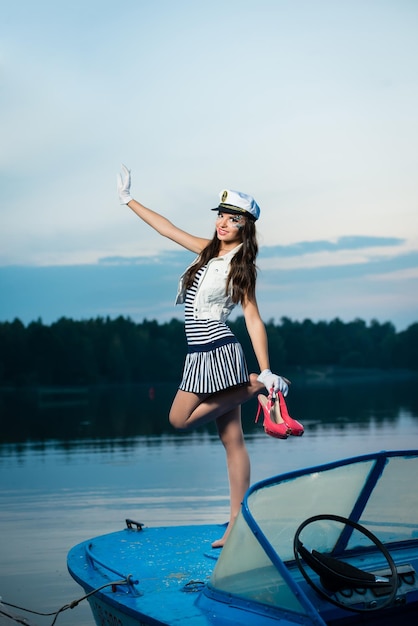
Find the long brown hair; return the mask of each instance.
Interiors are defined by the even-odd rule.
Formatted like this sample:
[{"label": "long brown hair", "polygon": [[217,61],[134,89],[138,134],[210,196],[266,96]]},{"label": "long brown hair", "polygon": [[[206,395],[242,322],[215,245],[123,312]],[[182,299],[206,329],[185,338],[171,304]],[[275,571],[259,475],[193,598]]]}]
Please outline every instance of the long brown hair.
[{"label": "long brown hair", "polygon": [[[250,218],[246,218],[243,227],[240,231],[242,240],[242,246],[232,258],[226,286],[226,293],[228,293],[229,287],[232,284],[232,301],[236,304],[240,303],[243,304],[247,300],[255,301],[255,289],[257,273],[256,263],[255,263],[258,252],[258,246],[256,234],[255,222]],[[190,288],[193,284],[197,272],[213,258],[218,256],[221,243],[215,230],[214,236],[207,246],[203,249],[196,262],[189,268],[184,277],[184,284],[186,289]]]}]

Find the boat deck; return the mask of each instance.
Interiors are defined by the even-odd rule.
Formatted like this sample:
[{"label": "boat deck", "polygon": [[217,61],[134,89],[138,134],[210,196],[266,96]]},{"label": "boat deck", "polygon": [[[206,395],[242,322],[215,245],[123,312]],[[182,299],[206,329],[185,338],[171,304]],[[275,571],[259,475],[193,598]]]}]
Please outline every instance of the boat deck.
[{"label": "boat deck", "polygon": [[[121,599],[129,612],[138,619],[138,613],[142,614],[148,625],[153,618],[157,624],[168,620],[172,623],[185,624],[185,606],[187,605],[187,622],[197,626],[210,623],[202,614],[202,609],[193,609],[197,594],[208,581],[220,552],[211,547],[211,543],[223,534],[225,527],[217,525],[200,525],[198,526],[153,528],[149,530],[145,527],[140,531],[127,529],[81,544],[71,551],[68,558],[68,565],[73,575],[85,586],[94,589],[105,583],[104,578],[111,582],[130,576],[135,583],[129,590],[127,586],[108,587],[90,598],[90,602],[93,612],[102,612],[100,597],[106,595],[106,613],[111,612],[110,606],[117,605]],[[85,562],[86,550],[93,558]],[[84,561],[83,572],[79,571],[80,561]],[[163,605],[157,602],[159,595],[163,600]]]}]

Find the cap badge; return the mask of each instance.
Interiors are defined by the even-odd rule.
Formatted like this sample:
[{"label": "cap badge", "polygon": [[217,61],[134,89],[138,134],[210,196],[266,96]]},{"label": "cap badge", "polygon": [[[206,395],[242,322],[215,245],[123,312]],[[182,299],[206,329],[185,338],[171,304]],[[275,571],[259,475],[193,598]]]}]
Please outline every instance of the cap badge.
[{"label": "cap badge", "polygon": [[227,198],[228,194],[227,190],[225,190],[222,195],[221,199],[222,203],[223,201],[224,203]]}]

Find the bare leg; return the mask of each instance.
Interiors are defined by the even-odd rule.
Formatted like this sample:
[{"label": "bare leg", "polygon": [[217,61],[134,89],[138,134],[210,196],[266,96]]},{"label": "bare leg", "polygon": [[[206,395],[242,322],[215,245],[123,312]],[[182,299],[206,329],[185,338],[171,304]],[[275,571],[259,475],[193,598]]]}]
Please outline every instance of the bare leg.
[{"label": "bare leg", "polygon": [[238,406],[216,420],[217,427],[219,436],[225,448],[230,489],[230,517],[228,525],[222,538],[213,542],[212,547],[219,548],[223,546],[229,534],[239,512],[244,495],[249,486],[250,480],[250,462],[243,435],[241,419],[241,407]]},{"label": "bare leg", "polygon": [[185,430],[205,424],[221,417],[250,399],[256,396],[264,387],[263,383],[257,382],[257,374],[251,374],[248,385],[233,387],[211,395],[205,394],[196,394],[179,390],[175,397],[170,411],[169,418],[170,422],[175,428]]},{"label": "bare leg", "polygon": [[241,503],[250,481],[250,463],[243,436],[241,420],[241,404],[256,396],[264,387],[263,383],[257,382],[257,374],[251,374],[248,385],[233,387],[214,394],[197,394],[179,390],[174,399],[169,416],[170,423],[177,429],[187,430],[207,423],[216,420],[219,437],[225,447],[230,488],[230,520],[223,537],[212,544],[213,547],[222,547],[240,510]]}]

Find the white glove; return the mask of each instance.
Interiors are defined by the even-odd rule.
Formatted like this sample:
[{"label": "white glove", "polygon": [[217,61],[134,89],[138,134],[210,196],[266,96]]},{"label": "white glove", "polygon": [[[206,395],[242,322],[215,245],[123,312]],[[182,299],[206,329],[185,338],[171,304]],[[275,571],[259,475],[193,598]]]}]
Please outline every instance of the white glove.
[{"label": "white glove", "polygon": [[130,193],[131,179],[130,170],[126,166],[122,164],[121,168],[121,172],[117,175],[117,187],[121,205],[122,204],[126,204],[133,199]]},{"label": "white glove", "polygon": [[285,379],[277,375],[272,373],[270,369],[264,369],[258,377],[257,380],[265,385],[266,389],[270,394],[271,388],[275,392],[280,391],[285,397],[288,392],[288,385]]}]

